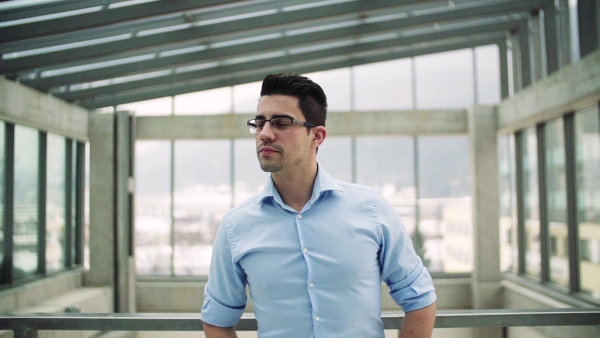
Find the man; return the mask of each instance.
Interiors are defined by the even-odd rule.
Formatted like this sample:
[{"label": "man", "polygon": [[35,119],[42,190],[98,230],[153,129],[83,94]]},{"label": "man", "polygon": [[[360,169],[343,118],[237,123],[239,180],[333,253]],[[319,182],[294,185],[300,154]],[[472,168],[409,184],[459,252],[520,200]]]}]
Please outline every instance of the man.
[{"label": "man", "polygon": [[272,174],[263,191],[226,214],[215,238],[211,265],[202,312],[205,333],[208,338],[237,337],[234,328],[243,313],[246,303],[245,287],[249,288],[258,324],[258,337],[308,338],[357,337],[363,338],[384,337],[381,315],[381,279],[389,285],[391,297],[407,312],[399,337],[430,337],[435,319],[435,293],[431,277],[414,251],[410,238],[394,208],[373,188],[333,180],[316,161],[317,150],[326,138],[325,122],[327,107],[326,97],[320,86],[305,77],[293,74],[271,74],[264,79],[256,117],[248,122],[249,129],[256,135],[257,153],[261,168]]}]

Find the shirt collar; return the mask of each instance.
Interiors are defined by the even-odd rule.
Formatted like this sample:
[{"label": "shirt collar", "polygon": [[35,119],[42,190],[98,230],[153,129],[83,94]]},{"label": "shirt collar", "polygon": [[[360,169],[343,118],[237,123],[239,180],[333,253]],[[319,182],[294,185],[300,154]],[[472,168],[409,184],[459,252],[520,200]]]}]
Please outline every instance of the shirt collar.
[{"label": "shirt collar", "polygon": [[[313,187],[313,191],[309,203],[312,205],[317,201],[321,194],[327,191],[343,191],[343,190],[337,181],[333,178],[319,165],[318,167],[317,176]],[[259,195],[258,201],[259,205],[264,199],[271,198],[283,205],[280,195],[275,187],[271,176],[269,176],[264,188]]]}]

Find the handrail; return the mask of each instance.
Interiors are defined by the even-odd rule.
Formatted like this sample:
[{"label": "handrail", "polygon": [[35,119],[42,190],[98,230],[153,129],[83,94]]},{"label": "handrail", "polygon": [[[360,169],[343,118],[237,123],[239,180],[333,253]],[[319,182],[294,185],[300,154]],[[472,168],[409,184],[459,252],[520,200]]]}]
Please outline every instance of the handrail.
[{"label": "handrail", "polygon": [[[9,313],[0,313],[0,330],[10,330],[15,332],[14,338],[36,338],[38,330],[147,331],[202,331],[201,313],[175,313],[171,314],[157,313],[65,313],[55,314],[51,313],[35,314]],[[600,308],[563,308],[561,309],[525,309],[457,310],[437,310],[435,328],[511,327],[526,326],[593,326],[600,325]],[[381,313],[385,329],[396,329],[401,326],[404,318],[404,313],[397,311]],[[249,313],[243,315],[236,327],[238,331],[257,331],[257,323],[253,314]]]}]

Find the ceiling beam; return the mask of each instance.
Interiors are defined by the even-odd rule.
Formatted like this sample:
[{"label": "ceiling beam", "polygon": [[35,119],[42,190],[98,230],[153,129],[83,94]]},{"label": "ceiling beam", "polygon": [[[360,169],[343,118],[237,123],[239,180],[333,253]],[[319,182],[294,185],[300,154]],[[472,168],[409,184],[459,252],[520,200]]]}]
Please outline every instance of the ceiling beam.
[{"label": "ceiling beam", "polygon": [[34,55],[0,60],[0,72],[7,73],[57,64],[108,55],[113,55],[130,50],[142,49],[159,45],[166,45],[188,40],[206,39],[207,37],[239,32],[240,29],[249,30],[279,26],[297,22],[310,21],[334,16],[359,13],[364,11],[396,7],[410,0],[372,0],[370,1],[358,1],[346,3],[341,3],[319,7],[317,11],[313,8],[309,8],[285,12],[279,12],[238,20],[234,22],[222,22],[204,26],[195,26],[185,29],[142,36],[134,36],[121,40],[108,42]]},{"label": "ceiling beam", "polygon": [[419,44],[403,49],[377,55],[357,55],[343,59],[329,59],[320,63],[271,66],[242,73],[226,74],[207,80],[191,81],[124,92],[117,92],[92,98],[76,100],[74,102],[83,107],[92,109],[117,105],[194,92],[258,81],[262,80],[266,74],[283,71],[282,70],[304,74],[314,72],[384,61],[467,48],[473,48],[478,46],[502,43],[506,38],[504,32],[495,34],[486,34],[479,36],[466,37],[457,41],[445,39],[435,44]]},{"label": "ceiling beam", "polygon": [[[87,1],[84,3],[89,3],[88,7],[82,8],[98,7],[97,11],[70,16],[34,22],[14,25],[0,28],[0,43],[2,43],[63,33],[75,30],[81,30],[115,24],[128,21],[144,19],[155,16],[160,16],[172,13],[203,8],[237,2],[233,0],[178,0],[176,1],[156,1],[114,8],[103,5],[104,1],[95,1],[95,6],[90,6],[91,2]],[[63,11],[68,10],[81,9],[78,1],[67,1],[68,7],[61,6]],[[55,10],[59,8],[51,4],[47,5],[49,9]],[[11,17],[7,14],[2,16],[3,19]],[[30,13],[28,18],[33,17]]]},{"label": "ceiling beam", "polygon": [[[302,62],[311,61],[318,63],[320,59],[327,59],[340,56],[348,56],[367,51],[371,52],[379,50],[430,42],[434,43],[441,40],[472,36],[484,33],[503,32],[518,28],[520,23],[527,20],[519,20],[441,31],[435,31],[428,33],[411,36],[392,38],[380,41],[369,42],[317,50],[310,50],[294,54],[289,54],[284,50],[280,50],[278,56],[274,55],[261,60],[237,63],[229,65],[221,65],[207,69],[185,72],[177,72],[173,70],[170,75],[153,77],[111,85],[62,93],[54,94],[69,101],[117,92],[132,90],[164,84],[175,83],[227,74],[232,74],[272,66],[284,65]],[[270,55],[264,53],[261,55]]]}]

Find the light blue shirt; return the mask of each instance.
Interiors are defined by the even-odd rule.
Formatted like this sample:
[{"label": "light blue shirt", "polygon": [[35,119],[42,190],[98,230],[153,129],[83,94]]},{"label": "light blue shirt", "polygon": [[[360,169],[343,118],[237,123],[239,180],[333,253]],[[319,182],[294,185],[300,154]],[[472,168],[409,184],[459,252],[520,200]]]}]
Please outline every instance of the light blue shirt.
[{"label": "light blue shirt", "polygon": [[244,311],[246,303],[245,289],[248,284],[258,324],[258,336],[262,338],[273,337],[323,338],[342,337],[385,337],[381,317],[381,280],[385,281],[390,288],[390,296],[407,312],[429,306],[436,300],[432,279],[414,250],[409,236],[394,208],[374,188],[342,182],[334,179],[319,167],[311,198],[299,213],[283,202],[271,178],[261,193],[243,203],[226,214],[215,238],[211,267],[201,314],[203,322],[222,327],[230,327],[236,324]]}]

